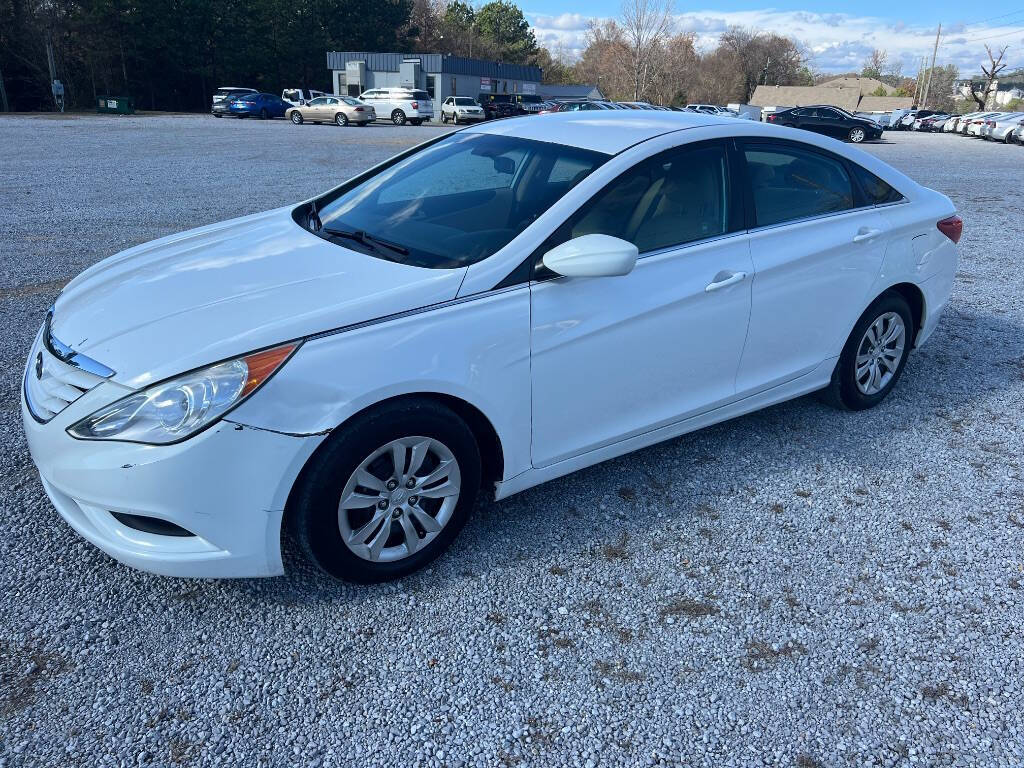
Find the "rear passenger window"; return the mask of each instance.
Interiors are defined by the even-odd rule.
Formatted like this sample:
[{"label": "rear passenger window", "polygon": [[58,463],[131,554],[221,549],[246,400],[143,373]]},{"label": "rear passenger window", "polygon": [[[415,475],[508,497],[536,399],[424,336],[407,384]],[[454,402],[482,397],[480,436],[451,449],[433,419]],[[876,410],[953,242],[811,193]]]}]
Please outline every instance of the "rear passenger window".
[{"label": "rear passenger window", "polygon": [[632,242],[643,253],[720,235],[728,232],[728,174],[725,148],[719,145],[669,151],[643,162],[612,182],[557,232],[558,240],[547,247],[552,247],[568,239],[594,233],[607,234]]},{"label": "rear passenger window", "polygon": [[749,181],[752,191],[757,226],[773,225],[789,221],[852,209],[855,204],[851,179],[842,163],[824,155],[796,148],[759,146],[745,149]]},{"label": "rear passenger window", "polygon": [[876,205],[897,202],[904,199],[901,194],[886,182],[865,169],[857,165],[853,165],[854,172],[869,202]]}]

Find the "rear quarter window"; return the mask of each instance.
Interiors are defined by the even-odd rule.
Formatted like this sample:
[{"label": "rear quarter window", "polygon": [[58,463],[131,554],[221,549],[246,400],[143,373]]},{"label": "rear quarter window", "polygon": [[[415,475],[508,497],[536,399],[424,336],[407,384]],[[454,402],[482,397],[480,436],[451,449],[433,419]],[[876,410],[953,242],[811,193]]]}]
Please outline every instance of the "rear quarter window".
[{"label": "rear quarter window", "polygon": [[853,164],[853,171],[868,201],[873,204],[878,205],[898,202],[904,199],[903,195],[885,181],[860,166]]}]

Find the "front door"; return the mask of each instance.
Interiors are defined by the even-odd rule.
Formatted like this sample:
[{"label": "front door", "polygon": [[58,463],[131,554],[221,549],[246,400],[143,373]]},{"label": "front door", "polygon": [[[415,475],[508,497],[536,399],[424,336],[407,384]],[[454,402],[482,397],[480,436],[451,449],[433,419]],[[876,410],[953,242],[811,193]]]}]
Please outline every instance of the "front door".
[{"label": "front door", "polygon": [[747,239],[735,217],[725,143],[707,142],[666,152],[642,162],[604,188],[541,247],[542,252],[570,238],[598,232],[635,242],[641,255],[632,273],[621,277],[583,278],[550,277],[531,284],[531,338],[534,466],[546,466],[702,412],[734,397],[736,373],[747,331],[753,270]]}]

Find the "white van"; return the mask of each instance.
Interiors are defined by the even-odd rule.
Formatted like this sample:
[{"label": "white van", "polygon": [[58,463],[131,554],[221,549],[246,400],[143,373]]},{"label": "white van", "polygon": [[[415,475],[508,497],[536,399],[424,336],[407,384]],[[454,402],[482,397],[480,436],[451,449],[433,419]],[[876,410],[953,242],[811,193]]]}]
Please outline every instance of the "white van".
[{"label": "white van", "polygon": [[293,106],[302,106],[314,99],[326,96],[324,92],[317,90],[289,89],[284,89],[281,94],[281,98]]},{"label": "white van", "polygon": [[425,90],[409,88],[379,88],[366,91],[360,95],[359,99],[373,106],[379,120],[389,119],[396,125],[404,125],[407,121],[413,125],[419,125],[433,118],[434,110],[431,98]]}]

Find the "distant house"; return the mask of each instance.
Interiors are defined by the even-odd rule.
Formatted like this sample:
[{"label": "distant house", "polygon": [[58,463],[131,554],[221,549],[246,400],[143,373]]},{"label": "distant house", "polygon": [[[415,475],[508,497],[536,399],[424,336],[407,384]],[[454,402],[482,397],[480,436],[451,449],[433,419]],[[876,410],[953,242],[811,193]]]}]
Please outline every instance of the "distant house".
[{"label": "distant house", "polygon": [[598,86],[585,84],[573,85],[552,85],[542,84],[537,87],[537,92],[543,100],[595,99],[605,99],[604,95]]},{"label": "distant house", "polygon": [[783,108],[816,105],[827,105],[839,107],[849,112],[888,112],[893,110],[912,107],[914,100],[910,97],[884,96],[874,96],[868,95],[884,83],[870,78],[845,77],[816,86],[757,86],[749,102],[753,106]]},{"label": "distant house", "polygon": [[854,76],[843,76],[819,84],[826,87],[858,88],[863,96],[866,96],[876,92],[880,89],[884,90],[885,95],[891,96],[895,94],[895,89],[883,82],[875,78]]}]

